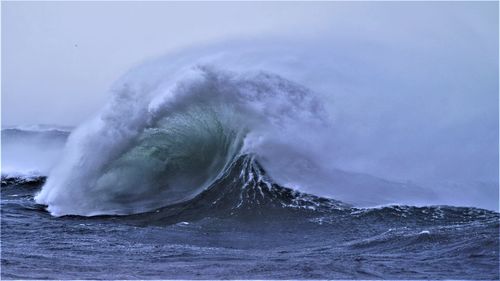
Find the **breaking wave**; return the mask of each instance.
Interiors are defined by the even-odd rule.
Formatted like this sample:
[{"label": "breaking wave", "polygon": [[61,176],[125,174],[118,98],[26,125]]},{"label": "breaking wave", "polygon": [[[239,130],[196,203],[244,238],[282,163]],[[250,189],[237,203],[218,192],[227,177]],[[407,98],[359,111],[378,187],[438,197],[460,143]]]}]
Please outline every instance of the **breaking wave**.
[{"label": "breaking wave", "polygon": [[[241,155],[252,155],[277,184],[320,196],[328,196],[359,207],[401,204],[422,206],[427,205],[458,205],[498,210],[498,186],[497,182],[444,185],[433,181],[425,186],[411,179],[394,181],[379,174],[370,175],[374,170],[365,167],[365,161],[387,164],[379,157],[372,158],[372,152],[414,156],[404,159],[405,163],[420,163],[410,143],[393,148],[382,130],[372,135],[374,127],[385,127],[386,118],[377,119],[376,125],[363,122],[383,111],[385,107],[372,110],[365,101],[336,99],[337,103],[330,102],[342,91],[340,83],[350,83],[335,76],[337,69],[322,65],[322,60],[328,57],[323,49],[319,61],[312,53],[293,48],[284,52],[281,48],[265,47],[250,50],[238,45],[206,47],[152,60],[131,70],[112,86],[108,103],[98,114],[72,131],[68,138],[64,137],[64,152],[57,149],[48,157],[44,157],[47,145],[39,146],[43,160],[22,169],[27,171],[36,170],[49,178],[36,198],[37,202],[48,206],[48,210],[55,216],[71,214],[89,216],[105,214],[137,214],[188,201],[212,186]],[[17,150],[8,150],[13,161],[19,159]],[[387,97],[379,103],[388,102],[387,107],[393,107]],[[37,152],[28,154],[25,158],[32,159]],[[2,172],[8,168],[3,161]],[[332,66],[334,59],[325,64]],[[390,164],[386,170],[393,170]],[[356,120],[358,114],[364,116]],[[396,134],[406,134],[405,130]]]},{"label": "breaking wave", "polygon": [[105,214],[129,214],[140,213],[190,200],[211,186],[216,180],[222,178],[239,155],[248,154],[271,164],[265,153],[280,148],[286,155],[299,157],[304,146],[303,137],[328,126],[328,117],[314,93],[305,87],[272,73],[257,71],[236,73],[206,65],[195,65],[153,83],[130,83],[130,79],[117,84],[110,102],[97,117],[77,128],[69,137],[62,159],[51,172],[41,191],[35,198],[37,203],[47,205],[50,212],[57,216],[71,214],[89,216]]}]

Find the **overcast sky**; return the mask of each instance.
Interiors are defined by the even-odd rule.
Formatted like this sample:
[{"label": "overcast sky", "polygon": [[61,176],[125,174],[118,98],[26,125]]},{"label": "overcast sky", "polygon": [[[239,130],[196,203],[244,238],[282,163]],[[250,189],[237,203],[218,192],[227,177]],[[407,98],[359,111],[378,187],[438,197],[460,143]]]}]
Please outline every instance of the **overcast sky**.
[{"label": "overcast sky", "polygon": [[[448,18],[455,24],[467,29],[476,29],[495,39],[490,33],[499,30],[494,28],[498,21],[496,3],[445,3],[431,2],[414,4],[381,2],[370,4],[363,2],[272,3],[254,2],[237,3],[223,2],[212,3],[124,2],[2,2],[2,126],[44,123],[67,125],[77,125],[103,105],[110,84],[131,67],[146,59],[188,46],[231,38],[243,38],[269,36],[315,36],[320,37],[324,34],[359,33],[359,36],[391,38],[396,42],[412,36],[418,38],[419,27],[427,32],[432,22]],[[437,33],[429,36],[439,36],[440,25],[436,24]],[[378,34],[382,32],[389,33],[384,36]],[[457,21],[457,15],[463,17]]]},{"label": "overcast sky", "polygon": [[336,135],[332,140],[338,147],[336,160],[345,168],[384,176],[408,178],[427,177],[439,171],[440,178],[453,178],[458,175],[464,178],[498,180],[498,2],[349,2],[218,2],[214,3],[178,2],[2,2],[2,126],[40,124],[77,125],[91,116],[105,104],[112,83],[131,68],[146,60],[174,51],[210,43],[224,44],[225,40],[240,39],[264,41],[279,38],[292,38],[297,42],[305,42],[307,55],[318,67],[308,81],[313,90],[330,94],[335,100]]},{"label": "overcast sky", "polygon": [[324,5],[309,5],[298,3],[237,3],[221,2],[215,3],[117,2],[2,2],[2,125],[12,125],[41,123],[76,125],[104,104],[109,85],[131,67],[145,59],[187,46],[233,38],[302,32],[311,33],[325,28],[324,22],[331,17],[335,10],[325,11]]}]

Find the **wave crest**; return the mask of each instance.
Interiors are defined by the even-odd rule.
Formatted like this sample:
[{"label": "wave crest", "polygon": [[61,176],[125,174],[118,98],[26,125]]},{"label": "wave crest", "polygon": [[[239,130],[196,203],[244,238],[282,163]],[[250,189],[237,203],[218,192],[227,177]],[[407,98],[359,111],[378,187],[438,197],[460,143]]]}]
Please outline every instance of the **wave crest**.
[{"label": "wave crest", "polygon": [[284,143],[297,135],[297,130],[312,130],[316,127],[325,125],[327,117],[320,103],[308,89],[277,75],[265,72],[237,73],[219,70],[211,66],[195,66],[167,76],[157,81],[137,81],[126,78],[115,87],[112,99],[97,117],[77,128],[69,137],[62,161],[53,169],[41,191],[35,198],[37,203],[47,205],[50,212],[56,216],[72,214],[88,216],[106,214],[129,214],[145,212],[191,199],[210,186],[235,161],[235,157],[244,153],[253,153],[258,157],[263,157],[262,148],[272,149],[272,144]]}]

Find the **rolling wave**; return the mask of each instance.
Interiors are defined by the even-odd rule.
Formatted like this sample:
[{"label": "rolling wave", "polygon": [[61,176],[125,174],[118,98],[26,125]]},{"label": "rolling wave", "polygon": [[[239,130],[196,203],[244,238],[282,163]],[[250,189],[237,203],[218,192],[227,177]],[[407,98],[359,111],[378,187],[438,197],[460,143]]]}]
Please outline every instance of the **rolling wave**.
[{"label": "rolling wave", "polygon": [[109,104],[98,117],[77,129],[69,138],[63,158],[50,174],[46,183],[36,198],[37,202],[48,206],[48,210],[55,216],[71,214],[89,216],[107,214],[121,215],[139,213],[190,200],[213,184],[235,160],[237,156],[251,152],[258,157],[265,156],[260,149],[267,140],[278,141],[295,137],[297,129],[316,128],[325,124],[325,115],[320,103],[309,90],[278,75],[264,72],[236,73],[218,70],[207,66],[196,66],[189,69],[175,82],[147,90],[124,83],[117,91]]},{"label": "rolling wave", "polygon": [[[90,216],[103,215],[125,215],[142,213],[190,201],[214,185],[242,155],[251,155],[263,167],[276,184],[304,192],[332,197],[357,206],[373,206],[384,204],[436,205],[458,203],[452,196],[455,192],[444,192],[439,188],[423,188],[417,184],[393,182],[367,175],[341,171],[335,167],[335,147],[333,119],[324,107],[325,98],[301,84],[292,81],[276,73],[287,74],[291,71],[279,71],[279,67],[268,67],[273,63],[253,63],[254,57],[239,67],[241,56],[219,55],[193,60],[192,54],[184,57],[147,63],[129,72],[113,86],[110,100],[97,116],[73,130],[65,142],[64,149],[53,166],[45,169],[49,178],[35,198],[36,202],[47,206],[53,216],[72,215]],[[467,206],[480,206],[475,198]],[[468,193],[477,193],[475,187],[471,186]],[[299,81],[303,82],[308,79],[305,75]],[[262,71],[260,67],[274,71]]]}]

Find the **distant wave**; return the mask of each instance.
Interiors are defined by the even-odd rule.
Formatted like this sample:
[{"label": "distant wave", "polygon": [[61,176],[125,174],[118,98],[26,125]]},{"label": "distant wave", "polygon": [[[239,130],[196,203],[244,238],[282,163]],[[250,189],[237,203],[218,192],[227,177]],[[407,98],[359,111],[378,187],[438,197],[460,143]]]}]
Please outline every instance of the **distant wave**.
[{"label": "distant wave", "polygon": [[36,173],[29,173],[27,174],[2,174],[1,179],[1,185],[2,187],[7,186],[11,186],[30,185],[39,186],[45,182],[46,178],[47,177]]},{"label": "distant wave", "polygon": [[71,132],[74,128],[70,126],[52,125],[46,124],[35,124],[31,125],[9,126],[2,126],[2,132],[16,131],[23,132],[37,132],[41,133],[46,132],[56,132],[67,133]]},{"label": "distant wave", "polygon": [[29,176],[35,174],[47,176],[49,172],[58,160],[71,131],[68,127],[41,125],[34,125],[32,126],[15,126],[2,128],[1,133],[1,137],[2,145],[1,149],[2,155],[2,164],[1,171],[2,175],[17,176],[22,175]]}]

